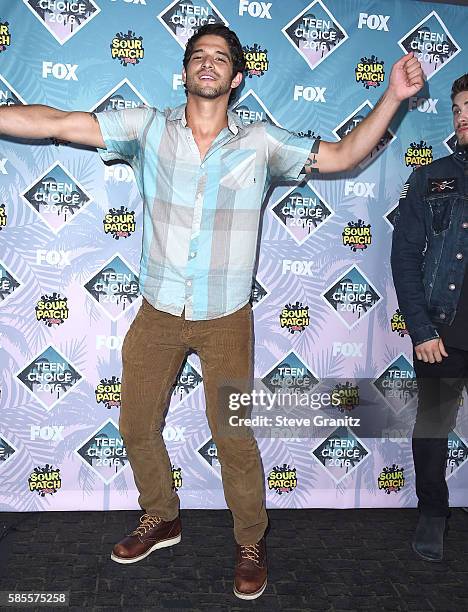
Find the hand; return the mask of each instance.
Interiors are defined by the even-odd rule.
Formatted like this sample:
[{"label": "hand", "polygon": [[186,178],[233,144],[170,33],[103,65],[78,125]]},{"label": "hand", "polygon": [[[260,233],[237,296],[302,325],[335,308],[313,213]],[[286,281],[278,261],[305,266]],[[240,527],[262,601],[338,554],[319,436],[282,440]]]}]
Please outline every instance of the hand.
[{"label": "hand", "polygon": [[388,90],[392,94],[394,98],[401,102],[403,100],[415,95],[424,86],[424,74],[419,60],[415,57],[413,52],[410,52],[395,63],[392,68],[390,75]]},{"label": "hand", "polygon": [[417,359],[426,363],[440,363],[444,357],[449,356],[445,349],[442,339],[436,338],[419,344],[415,347],[415,351]]}]

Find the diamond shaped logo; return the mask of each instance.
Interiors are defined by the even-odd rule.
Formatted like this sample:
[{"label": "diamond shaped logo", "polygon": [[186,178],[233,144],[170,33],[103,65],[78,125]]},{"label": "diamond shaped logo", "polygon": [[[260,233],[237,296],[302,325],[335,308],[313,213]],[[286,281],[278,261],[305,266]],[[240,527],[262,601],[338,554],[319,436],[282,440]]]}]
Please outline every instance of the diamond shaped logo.
[{"label": "diamond shaped logo", "polygon": [[398,414],[405,408],[412,404],[417,398],[418,391],[416,377],[413,366],[403,353],[402,353],[382,371],[374,381],[373,384],[386,403]]},{"label": "diamond shaped logo", "polygon": [[188,40],[198,28],[205,24],[220,23],[228,26],[229,24],[211,0],[174,0],[158,15],[158,19],[184,50]]},{"label": "diamond shaped logo", "polygon": [[271,393],[279,393],[287,391],[289,393],[306,393],[312,390],[319,382],[318,378],[307,364],[292,350],[284,357],[277,362],[261,379],[264,385],[268,388]]},{"label": "diamond shaped logo", "polygon": [[255,309],[271,292],[264,286],[260,280],[256,277],[252,286],[252,290],[251,297],[252,308]]},{"label": "diamond shaped logo", "polygon": [[316,67],[340,46],[349,36],[321,0],[315,0],[297,15],[282,29],[283,33],[296,50],[305,60],[312,70]]},{"label": "diamond shaped logo", "polygon": [[113,110],[133,109],[142,106],[142,105],[149,106],[148,102],[127,78],[124,78],[101,99],[89,112],[99,112]]},{"label": "diamond shaped logo", "polygon": [[21,194],[25,201],[41,218],[54,233],[58,232],[91,202],[92,198],[87,192],[60,162],[56,162]]},{"label": "diamond shaped logo", "polygon": [[265,121],[278,126],[278,127],[282,127],[276,120],[256,93],[251,88],[238,100],[231,110],[237,114],[243,123],[248,125],[257,121]]},{"label": "diamond shaped logo", "polygon": [[413,51],[420,62],[423,70],[428,80],[458,54],[462,50],[456,42],[437,13],[433,11],[422,20],[401,38],[398,43],[403,50],[407,53]]},{"label": "diamond shaped logo", "polygon": [[399,202],[396,203],[396,204],[385,213],[384,218],[391,228],[393,231],[395,224],[395,218],[398,212],[398,208]]},{"label": "diamond shaped logo", "polygon": [[4,263],[0,259],[0,304],[3,304],[21,285],[20,283],[8,269]]},{"label": "diamond shaped logo", "polygon": [[100,9],[94,0],[73,0],[73,2],[61,2],[38,0],[22,0],[41,23],[62,46],[65,43],[80,30],[86,25],[100,12]]},{"label": "diamond shaped logo", "polygon": [[46,410],[50,410],[73,390],[83,377],[78,371],[57,349],[50,345],[32,360],[29,364],[16,374],[17,378],[25,387]]},{"label": "diamond shaped logo", "polygon": [[[374,106],[367,100],[357,108],[343,121],[333,130],[333,134],[340,140],[357,126],[370,113]],[[378,143],[369,154],[359,164],[360,168],[364,168],[387,148],[396,138],[393,132],[389,127],[386,131]]]},{"label": "diamond shaped logo", "polygon": [[9,105],[7,106],[25,104],[27,103],[24,100],[20,95],[8,82],[1,74],[0,76],[0,106]]},{"label": "diamond shaped logo", "polygon": [[446,477],[447,479],[454,475],[468,459],[468,446],[466,441],[455,431],[450,431],[448,437],[448,447],[446,467]]},{"label": "diamond shaped logo", "polygon": [[17,450],[10,441],[9,442],[5,436],[0,435],[0,468],[7,463],[7,462],[14,454]]},{"label": "diamond shaped logo", "polygon": [[333,479],[337,484],[353,472],[366,458],[371,452],[358,437],[350,430],[346,427],[342,426],[333,431],[329,436],[310,451],[310,453]]},{"label": "diamond shaped logo", "polygon": [[373,286],[358,266],[352,266],[321,295],[325,300],[335,311],[341,320],[351,329],[371,311],[377,304],[380,300],[381,296]]},{"label": "diamond shaped logo", "polygon": [[216,475],[221,480],[221,466],[218,457],[217,452],[217,448],[212,438],[210,438],[197,448],[197,455],[204,464],[208,466],[212,473]]},{"label": "diamond shaped logo", "polygon": [[105,484],[109,484],[127,467],[128,463],[127,453],[123,440],[115,423],[112,419],[109,419],[95,431],[86,442],[76,449],[75,452],[85,464],[93,470]]},{"label": "diamond shaped logo", "polygon": [[451,154],[455,152],[457,143],[457,140],[455,132],[453,132],[442,142]]},{"label": "diamond shaped logo", "polygon": [[288,190],[280,199],[276,201],[270,209],[270,211],[274,216],[288,232],[298,245],[302,245],[322,224],[332,217],[334,213],[331,208],[312,186],[309,181]]},{"label": "diamond shaped logo", "polygon": [[140,295],[139,286],[139,279],[137,275],[125,260],[120,254],[116,254],[108,260],[100,270],[92,276],[92,278],[85,283],[84,287],[105,312],[112,320],[116,320],[121,317],[124,312],[133,305],[136,300]]},{"label": "diamond shaped logo", "polygon": [[176,405],[189,397],[198,387],[202,382],[202,376],[197,368],[188,360],[187,360],[175,383],[172,394],[171,401],[174,401]]}]

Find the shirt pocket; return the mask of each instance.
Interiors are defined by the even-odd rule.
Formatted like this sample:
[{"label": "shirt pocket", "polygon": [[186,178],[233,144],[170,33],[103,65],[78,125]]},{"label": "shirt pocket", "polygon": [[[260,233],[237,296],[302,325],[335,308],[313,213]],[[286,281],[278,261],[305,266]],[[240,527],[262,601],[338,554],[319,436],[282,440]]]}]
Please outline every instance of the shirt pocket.
[{"label": "shirt pocket", "polygon": [[220,185],[229,189],[237,191],[252,188],[256,182],[255,168],[256,170],[256,159],[257,153],[255,149],[233,149],[225,152],[221,159],[221,172]]},{"label": "shirt pocket", "polygon": [[426,202],[429,207],[431,218],[431,225],[433,234],[436,235],[446,231],[449,227],[451,222],[453,207],[453,198],[449,196],[432,196],[426,198]]}]

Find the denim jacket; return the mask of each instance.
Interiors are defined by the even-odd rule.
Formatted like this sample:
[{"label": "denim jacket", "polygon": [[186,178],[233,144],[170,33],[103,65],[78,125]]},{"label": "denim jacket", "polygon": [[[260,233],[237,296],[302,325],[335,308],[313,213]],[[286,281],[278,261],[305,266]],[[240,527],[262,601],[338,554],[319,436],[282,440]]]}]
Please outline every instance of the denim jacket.
[{"label": "denim jacket", "polygon": [[468,149],[457,146],[455,153],[413,171],[403,189],[395,218],[391,259],[393,278],[400,308],[414,345],[439,337],[437,324],[451,324],[455,316],[465,272],[465,267],[468,254]]}]

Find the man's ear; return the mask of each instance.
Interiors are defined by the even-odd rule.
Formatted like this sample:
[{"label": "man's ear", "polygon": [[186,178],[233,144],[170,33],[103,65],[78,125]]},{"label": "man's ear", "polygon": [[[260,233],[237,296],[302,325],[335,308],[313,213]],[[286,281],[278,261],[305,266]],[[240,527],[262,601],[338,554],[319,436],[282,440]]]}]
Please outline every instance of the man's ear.
[{"label": "man's ear", "polygon": [[231,88],[234,89],[238,87],[241,83],[243,79],[243,73],[239,71],[233,79],[231,84]]},{"label": "man's ear", "polygon": [[186,73],[185,68],[182,68],[182,81],[185,86],[186,80]]}]

